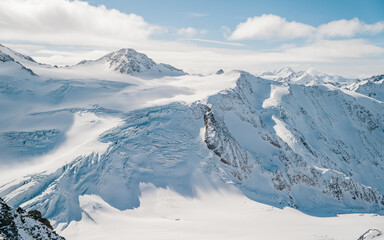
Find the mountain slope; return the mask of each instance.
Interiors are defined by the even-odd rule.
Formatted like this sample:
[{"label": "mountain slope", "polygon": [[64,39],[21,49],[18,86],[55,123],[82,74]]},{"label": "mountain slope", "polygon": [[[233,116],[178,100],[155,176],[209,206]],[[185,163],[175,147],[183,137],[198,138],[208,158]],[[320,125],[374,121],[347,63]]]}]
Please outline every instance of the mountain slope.
[{"label": "mountain slope", "polygon": [[295,72],[292,68],[288,67],[284,67],[284,68],[273,71],[265,72],[260,74],[259,77],[276,81],[282,82],[286,82],[291,84],[308,85],[330,84],[335,85],[339,87],[344,85],[352,81],[351,79],[347,79],[340,76],[335,75],[331,75],[319,72],[314,69],[309,69],[305,71],[301,71]]},{"label": "mountain slope", "polygon": [[[210,182],[220,181],[233,183],[252,199],[277,206],[291,206],[313,215],[328,215],[351,212],[379,212],[384,208],[383,161],[383,127],[379,124],[384,118],[382,104],[366,98],[356,98],[336,89],[330,89],[324,86],[287,85],[258,78],[242,72],[235,88],[210,97],[207,103],[197,103],[192,106],[177,104],[139,110],[120,115],[124,122],[101,136],[99,141],[110,144],[106,153],[80,156],[51,174],[43,173],[28,177],[20,181],[2,185],[0,193],[12,206],[21,205],[27,209],[46,209],[42,214],[58,223],[81,219],[81,211],[77,198],[84,194],[95,194],[100,196],[108,203],[121,210],[139,206],[139,182],[149,182],[158,187],[168,186],[187,196],[193,196],[193,189],[201,184],[198,180],[204,176]],[[285,94],[275,95],[271,92],[279,90]]]},{"label": "mountain slope", "polygon": [[14,76],[21,77],[25,77],[36,76],[36,74],[30,69],[25,67],[9,55],[3,52],[0,47],[0,69],[1,75],[9,76],[10,77]]},{"label": "mountain slope", "polygon": [[360,81],[357,81],[347,86],[347,89],[352,90],[358,93],[363,94],[369,97],[371,97],[380,101],[384,102],[384,74],[380,75],[374,76],[370,78],[364,79]]},{"label": "mountain slope", "polygon": [[[42,166],[39,170],[0,184],[0,195],[11,206],[21,206],[28,210],[41,209],[43,216],[52,220],[54,226],[66,227],[71,221],[82,219],[79,197],[85,195],[96,195],[112,207],[122,210],[140,207],[140,183],[150,183],[159,188],[169,188],[186,197],[195,197],[196,189],[220,186],[224,188],[234,186],[251,199],[281,208],[289,206],[314,216],[333,216],[340,213],[383,213],[384,203],[384,154],[383,150],[384,140],[384,110],[382,102],[336,84],[324,84],[320,81],[306,84],[283,80],[273,81],[251,75],[245,72],[216,74],[211,78],[199,77],[167,78],[168,85],[158,80],[138,82],[136,86],[129,83],[95,79],[83,80],[44,79],[37,77],[38,81],[11,81],[19,91],[0,92],[5,108],[12,121],[6,118],[1,126],[0,145],[6,154],[10,148],[4,145],[10,143],[21,156],[10,156],[14,161],[32,152],[39,156],[29,166]],[[97,60],[84,62],[74,67],[94,69],[98,67],[122,73],[151,75],[155,72],[163,74],[162,67],[145,56],[128,49],[124,49]],[[209,97],[188,104],[182,102],[195,93],[194,89],[185,87],[202,81],[202,86],[222,85],[227,87],[220,92],[211,90]],[[23,111],[18,111],[18,105],[29,107]],[[139,108],[128,107],[144,103]],[[237,83],[223,85],[224,81]],[[48,162],[39,163],[40,157]],[[174,73],[179,71],[167,68]]]},{"label": "mountain slope", "polygon": [[[257,185],[258,174],[267,175],[274,188],[286,194],[278,193],[280,200],[305,211],[323,213],[336,207],[337,211],[357,211],[364,205],[365,211],[377,212],[383,205],[383,157],[382,146],[384,137],[381,122],[383,118],[383,104],[363,98],[355,98],[337,89],[320,86],[289,85],[268,81],[243,74],[234,90],[210,98],[211,109],[208,113],[214,120],[211,128],[207,128],[215,138],[207,138],[208,142],[216,141],[222,145],[215,148],[218,156],[227,156],[235,160],[244,159],[240,162],[224,159],[225,163],[233,167],[238,171],[235,175],[244,174],[238,179],[247,178],[244,185],[251,198],[260,198],[260,192],[265,191],[265,186]],[[254,169],[250,175],[242,169],[249,169],[249,157],[254,159]],[[240,145],[235,152],[230,148]],[[268,199],[260,199],[269,203]],[[309,204],[308,195],[311,199]]]},{"label": "mountain slope", "polygon": [[97,60],[84,60],[79,63],[71,68],[88,68],[93,67],[97,70],[97,66],[111,70],[117,72],[124,74],[135,75],[140,75],[141,77],[150,76],[155,76],[159,77],[164,76],[175,76],[186,75],[183,71],[172,66],[167,64],[162,63],[158,64],[144,54],[138,52],[133,49],[125,48],[127,49],[121,49],[115,52],[112,52],[104,56]]},{"label": "mountain slope", "polygon": [[11,209],[0,197],[0,239],[13,240],[28,240],[32,239],[45,240],[64,240],[64,238],[59,236],[52,228],[49,222],[45,219],[41,218],[41,214],[37,211],[25,212],[23,209],[19,208],[17,210]]}]

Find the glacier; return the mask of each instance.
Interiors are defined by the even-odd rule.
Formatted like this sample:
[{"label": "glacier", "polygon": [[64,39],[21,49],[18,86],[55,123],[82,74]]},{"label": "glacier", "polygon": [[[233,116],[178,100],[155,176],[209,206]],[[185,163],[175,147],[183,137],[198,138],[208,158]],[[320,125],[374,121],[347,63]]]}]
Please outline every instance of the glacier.
[{"label": "glacier", "polygon": [[140,208],[143,183],[162,189],[169,189],[185,198],[197,198],[199,189],[235,189],[251,200],[282,209],[289,207],[315,217],[328,217],[351,213],[384,214],[384,140],[383,75],[362,79],[350,79],[318,73],[312,70],[296,72],[290,68],[254,75],[239,70],[207,75],[188,74],[170,65],[156,63],[145,55],[132,49],[122,49],[95,60],[85,60],[74,66],[56,67],[38,63],[31,58],[0,45],[0,107],[3,113],[0,118],[0,148],[2,152],[0,175],[0,197],[13,207],[20,206],[27,210],[39,209],[44,217],[49,219],[62,230],[85,217],[87,212],[82,208],[81,199],[87,196],[95,196],[110,207],[121,211]]}]

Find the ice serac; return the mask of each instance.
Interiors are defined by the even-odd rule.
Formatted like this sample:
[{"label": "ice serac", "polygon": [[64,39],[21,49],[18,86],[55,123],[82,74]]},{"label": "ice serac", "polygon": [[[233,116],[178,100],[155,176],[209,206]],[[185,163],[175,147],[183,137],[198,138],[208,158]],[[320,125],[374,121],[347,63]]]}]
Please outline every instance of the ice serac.
[{"label": "ice serac", "polygon": [[47,219],[41,217],[40,212],[35,210],[28,212],[24,211],[22,208],[18,208],[15,210],[10,207],[0,198],[0,239],[15,240],[27,240],[31,239],[44,240],[66,240],[55,232]]},{"label": "ice serac", "polygon": [[181,70],[174,67],[168,64],[156,63],[150,58],[146,55],[138,52],[133,49],[129,48],[124,48],[106,55],[97,60],[85,60],[80,62],[77,66],[82,65],[102,64],[106,65],[108,69],[125,74],[134,75],[144,75],[167,76],[176,76],[185,75],[186,73]]},{"label": "ice serac", "polygon": [[79,205],[79,195],[94,194],[101,197],[114,207],[122,210],[139,206],[140,183],[152,183],[156,186],[164,188],[169,187],[186,196],[193,196],[193,179],[203,179],[202,170],[199,166],[205,162],[215,162],[209,151],[200,138],[200,130],[203,126],[202,115],[199,119],[191,108],[182,104],[172,104],[164,106],[134,111],[123,116],[124,122],[118,127],[106,132],[100,137],[100,141],[111,143],[107,151],[101,155],[93,153],[86,156],[80,156],[68,164],[49,174],[43,172],[0,187],[1,194],[9,204],[15,206],[20,205],[27,209],[41,209],[44,216],[58,223],[81,219],[82,212]]}]

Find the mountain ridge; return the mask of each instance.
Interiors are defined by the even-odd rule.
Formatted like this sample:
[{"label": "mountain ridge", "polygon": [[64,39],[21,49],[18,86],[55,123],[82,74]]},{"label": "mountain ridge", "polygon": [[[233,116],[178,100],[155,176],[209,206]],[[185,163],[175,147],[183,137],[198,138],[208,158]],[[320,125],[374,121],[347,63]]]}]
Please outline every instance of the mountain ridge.
[{"label": "mountain ridge", "polygon": [[150,58],[146,55],[135,50],[131,48],[124,48],[107,54],[100,58],[96,60],[83,60],[77,64],[72,67],[84,65],[90,65],[100,63],[106,64],[108,68],[120,73],[125,74],[133,75],[149,73],[156,74],[162,76],[174,76],[185,75],[186,73],[180,69],[178,69],[168,64],[159,63],[159,64],[156,63]]},{"label": "mountain ridge", "polygon": [[[40,79],[36,81],[12,82],[13,88],[0,84],[0,97],[7,105],[6,111],[17,120],[11,125],[14,129],[20,121],[25,129],[10,130],[4,126],[0,133],[0,147],[5,152],[15,148],[20,154],[33,151],[39,158],[73,142],[75,148],[85,146],[87,153],[75,153],[64,159],[63,164],[53,169],[43,169],[18,179],[0,183],[0,195],[9,204],[15,207],[20,205],[27,210],[41,209],[43,217],[49,218],[57,226],[82,219],[82,211],[79,204],[79,195],[97,195],[110,205],[120,210],[136,208],[140,205],[140,182],[151,183],[160,188],[170,188],[185,196],[194,197],[195,187],[204,187],[206,183],[234,186],[252,200],[283,208],[288,206],[315,216],[332,216],[342,213],[383,213],[384,203],[384,165],[383,160],[384,130],[382,124],[384,117],[383,102],[374,100],[384,97],[383,92],[378,91],[382,85],[382,77],[374,77],[361,81],[333,84],[323,82],[291,81],[295,73],[273,81],[239,71],[208,76],[177,76],[169,85],[155,79],[150,87],[121,82],[93,79],[87,81],[70,79]],[[194,94],[188,89],[174,87],[182,81],[184,86],[198,82],[227,80],[235,82],[234,87],[227,87],[191,103],[183,103],[182,98],[173,98]],[[98,61],[113,69],[128,74],[126,57],[138,52],[125,49],[105,55],[98,60],[79,64],[93,64]],[[145,102],[149,96],[154,105],[126,111],[122,106],[134,101],[141,93]],[[12,106],[15,99],[25,104],[31,104],[26,113],[17,111]],[[139,61],[141,56],[148,65],[139,68],[150,69],[158,65],[144,55],[137,55]],[[100,127],[92,136],[86,135],[79,139],[71,138],[80,132],[88,133]],[[0,81],[9,85],[9,78],[5,78],[0,71]],[[366,83],[367,91],[358,90]],[[102,127],[109,119],[111,123],[106,128]],[[168,95],[171,88],[176,93]],[[171,103],[163,100],[171,98]],[[376,95],[368,94],[375,90]]]}]

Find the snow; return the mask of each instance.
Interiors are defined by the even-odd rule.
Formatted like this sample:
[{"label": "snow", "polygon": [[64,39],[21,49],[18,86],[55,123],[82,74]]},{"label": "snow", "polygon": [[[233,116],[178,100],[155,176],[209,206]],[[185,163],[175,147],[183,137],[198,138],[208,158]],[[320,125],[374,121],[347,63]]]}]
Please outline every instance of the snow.
[{"label": "snow", "polygon": [[293,150],[294,151],[299,154],[301,153],[302,155],[302,150],[295,137],[287,128],[287,125],[276,117],[274,116],[272,116],[272,120],[277,124],[273,127],[276,132],[277,135],[290,146]]},{"label": "snow", "polygon": [[[72,127],[68,130],[65,137],[66,139],[57,149],[41,157],[33,158],[28,161],[28,163],[22,164],[12,168],[4,168],[0,169],[0,182],[6,182],[18,177],[20,178],[25,175],[39,172],[43,169],[48,173],[56,170],[62,166],[70,162],[80,156],[85,156],[95,152],[100,154],[106,151],[110,143],[104,143],[98,141],[100,134],[120,124],[120,120],[118,118],[110,117],[104,117],[98,116],[92,113],[81,112],[75,114]],[[27,184],[24,188],[29,188]],[[13,193],[17,195],[17,191]]]},{"label": "snow", "polygon": [[289,94],[289,86],[287,85],[271,85],[271,87],[270,98],[267,99],[263,102],[262,107],[265,108],[277,106],[280,104],[284,95]]},{"label": "snow", "polygon": [[85,61],[74,66],[59,68],[43,65],[1,46],[0,49],[39,75],[35,76],[14,61],[0,62],[0,106],[3,113],[0,117],[0,195],[11,205],[41,210],[68,239],[120,239],[124,236],[142,239],[177,239],[181,235],[188,239],[321,239],[356,239],[370,228],[382,229],[383,216],[350,214],[334,216],[341,213],[383,213],[384,172],[382,161],[384,140],[381,80],[367,80],[352,84],[339,78],[314,71],[296,72],[289,68],[260,75],[268,80],[240,71],[226,71],[220,74],[200,75],[187,75],[167,65],[155,63],[147,57],[129,49],[123,49],[96,60]]},{"label": "snow", "polygon": [[315,217],[307,215],[288,207],[281,209],[252,201],[239,192],[232,188],[209,190],[197,190],[197,197],[191,198],[180,195],[168,188],[156,188],[150,184],[140,184],[142,192],[140,199],[140,207],[130,210],[121,211],[109,205],[99,197],[94,195],[88,195],[80,196],[80,203],[83,210],[83,220],[79,222],[73,222],[63,231],[58,233],[69,239],[74,240],[120,239],[124,236],[134,239],[168,240],[175,239],[225,239],[253,239],[274,240],[278,239],[295,240],[299,239],[314,240],[345,240],[356,239],[370,228],[384,229],[383,225],[384,217],[370,214],[358,214],[340,215],[336,217]]},{"label": "snow", "polygon": [[347,84],[353,80],[345,78],[335,75],[330,75],[319,71],[313,68],[310,68],[305,71],[301,71],[295,72],[292,68],[288,67],[284,67],[284,68],[270,72],[265,72],[258,75],[263,78],[280,82],[287,82],[292,84],[307,85],[313,85],[324,84],[329,83],[327,84],[342,85]]}]

